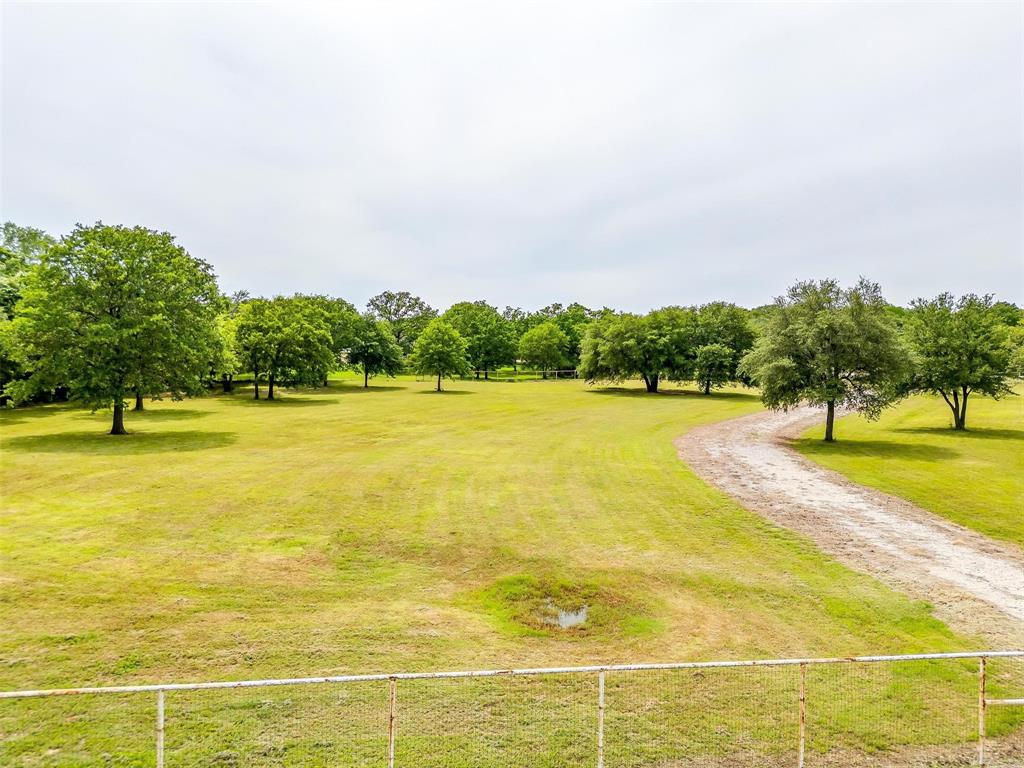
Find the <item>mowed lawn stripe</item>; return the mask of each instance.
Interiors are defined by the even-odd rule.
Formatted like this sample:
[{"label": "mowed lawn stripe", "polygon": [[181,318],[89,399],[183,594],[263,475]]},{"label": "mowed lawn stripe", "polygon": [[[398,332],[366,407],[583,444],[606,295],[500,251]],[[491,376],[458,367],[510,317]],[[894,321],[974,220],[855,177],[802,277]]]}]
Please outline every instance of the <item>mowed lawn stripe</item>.
[{"label": "mowed lawn stripe", "polygon": [[[147,403],[147,412],[127,415],[128,437],[102,435],[107,419],[59,405],[0,414],[3,433],[3,592],[0,613],[0,688],[19,688],[187,680],[260,678],[354,672],[955,650],[974,645],[932,617],[930,609],[824,557],[810,542],[762,521],[698,479],[677,457],[671,440],[697,424],[739,416],[761,408],[754,392],[733,390],[706,396],[676,389],[652,397],[631,386],[601,389],[574,380],[521,383],[449,382],[450,394],[431,394],[428,383],[403,378],[366,392],[345,377],[321,391],[285,391],[278,402],[252,402],[248,391],[178,403]],[[971,696],[973,672],[965,666],[961,674],[942,676],[910,670],[898,696],[927,697],[938,704]],[[544,621],[549,599],[570,610],[587,603],[590,618],[578,629],[561,630]],[[911,740],[934,741],[950,723],[930,720],[911,733]],[[871,684],[865,682],[850,707],[867,707]],[[6,732],[32,732],[14,713]],[[736,689],[736,716],[747,693]]]}]

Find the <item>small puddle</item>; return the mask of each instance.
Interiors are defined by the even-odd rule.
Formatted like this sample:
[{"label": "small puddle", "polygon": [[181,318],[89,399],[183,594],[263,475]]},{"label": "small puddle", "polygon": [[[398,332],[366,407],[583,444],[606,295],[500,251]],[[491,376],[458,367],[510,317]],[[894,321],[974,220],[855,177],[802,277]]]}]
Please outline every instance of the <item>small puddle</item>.
[{"label": "small puddle", "polygon": [[567,611],[557,607],[550,599],[546,604],[546,612],[542,619],[546,624],[556,625],[560,628],[564,629],[576,627],[584,624],[587,619],[589,606],[585,605],[574,611]]}]

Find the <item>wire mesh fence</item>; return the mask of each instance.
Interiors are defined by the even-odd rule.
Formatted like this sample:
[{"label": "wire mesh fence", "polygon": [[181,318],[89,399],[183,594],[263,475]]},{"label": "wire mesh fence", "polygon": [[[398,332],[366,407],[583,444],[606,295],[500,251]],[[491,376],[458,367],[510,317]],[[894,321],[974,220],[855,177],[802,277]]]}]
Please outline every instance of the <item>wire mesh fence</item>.
[{"label": "wire mesh fence", "polygon": [[1024,766],[1024,650],[962,654],[564,668],[560,669],[350,676],[330,678],[8,692],[0,693],[0,766],[132,766],[161,768],[203,766],[351,766],[465,768],[472,766],[705,767],[926,766]]}]

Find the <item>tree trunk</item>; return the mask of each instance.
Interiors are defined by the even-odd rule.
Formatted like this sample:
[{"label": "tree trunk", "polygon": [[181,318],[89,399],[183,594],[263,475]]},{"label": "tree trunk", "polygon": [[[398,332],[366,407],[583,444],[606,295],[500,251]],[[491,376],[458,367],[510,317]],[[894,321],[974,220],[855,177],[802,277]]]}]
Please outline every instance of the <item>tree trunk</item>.
[{"label": "tree trunk", "polygon": [[124,426],[124,407],[122,402],[118,401],[114,406],[112,427],[110,433],[112,435],[124,435],[128,434]]},{"label": "tree trunk", "polygon": [[542,373],[542,379],[546,380],[548,378],[548,374],[547,370],[543,370]]},{"label": "tree trunk", "polygon": [[711,389],[711,384],[710,380],[705,380],[703,388],[703,395],[710,395]]},{"label": "tree trunk", "polygon": [[824,439],[827,442],[834,442],[833,432],[834,430],[835,406],[835,401],[830,399],[827,403],[827,410],[825,436]]},{"label": "tree trunk", "polygon": [[364,364],[364,388],[368,388],[368,370]]},{"label": "tree trunk", "polygon": [[260,397],[258,381],[258,371],[254,371],[254,399],[258,400]]},{"label": "tree trunk", "polygon": [[646,375],[642,376],[646,386],[646,391],[649,393],[658,393],[658,388],[659,378],[658,374]]},{"label": "tree trunk", "polygon": [[[966,417],[969,391],[965,386],[962,390],[962,399],[960,402],[959,412],[955,414],[955,430],[966,430]],[[956,395],[954,392],[954,398]]]},{"label": "tree trunk", "polygon": [[954,429],[958,430],[962,429],[961,422],[961,406],[958,392],[954,389],[952,392],[953,401],[950,405],[953,413],[954,421]]},{"label": "tree trunk", "polygon": [[268,389],[267,400],[274,400],[274,389],[275,377],[273,373],[270,373],[268,377]]},{"label": "tree trunk", "polygon": [[475,371],[475,378],[478,379],[480,378],[480,371],[481,370],[477,369]]},{"label": "tree trunk", "polygon": [[440,371],[439,371],[437,376],[437,380],[436,391],[440,392],[441,390],[442,392],[441,381],[442,375]]},{"label": "tree trunk", "polygon": [[230,375],[225,373],[226,374],[222,374],[222,381],[221,379],[223,393],[227,394],[232,392],[233,388],[231,379]]},{"label": "tree trunk", "polygon": [[134,411],[144,411],[144,400],[141,392],[137,391],[136,390],[135,397]]},{"label": "tree trunk", "polygon": [[487,380],[489,379],[489,372],[486,368],[484,371],[484,379]]}]

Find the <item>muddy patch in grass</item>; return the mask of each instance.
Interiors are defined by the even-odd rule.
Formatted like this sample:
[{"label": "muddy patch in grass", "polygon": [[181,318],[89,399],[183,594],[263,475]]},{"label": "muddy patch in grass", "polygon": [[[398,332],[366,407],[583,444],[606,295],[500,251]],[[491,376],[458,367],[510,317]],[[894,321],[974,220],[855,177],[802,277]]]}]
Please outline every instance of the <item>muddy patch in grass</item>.
[{"label": "muddy patch in grass", "polygon": [[636,620],[647,612],[643,603],[595,580],[561,578],[549,575],[517,574],[498,579],[475,595],[479,604],[498,621],[503,629],[513,634],[523,635],[572,637],[599,634],[612,635],[630,633],[637,624]]}]

